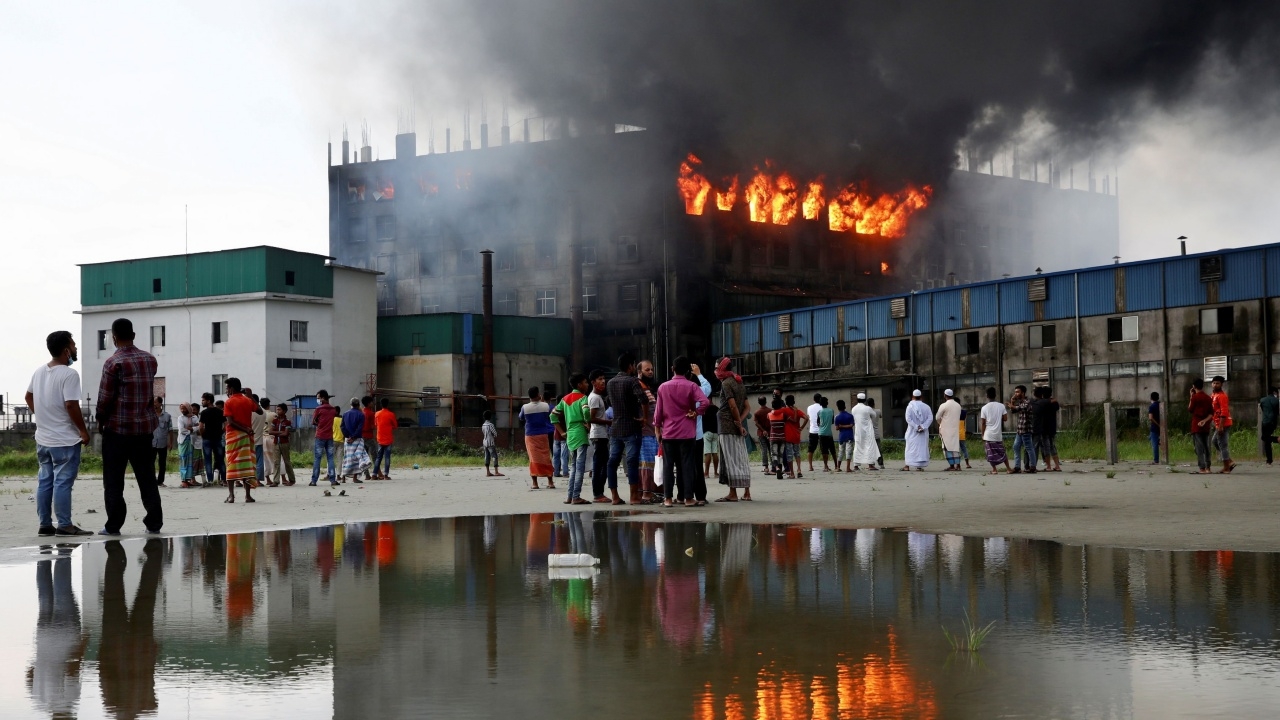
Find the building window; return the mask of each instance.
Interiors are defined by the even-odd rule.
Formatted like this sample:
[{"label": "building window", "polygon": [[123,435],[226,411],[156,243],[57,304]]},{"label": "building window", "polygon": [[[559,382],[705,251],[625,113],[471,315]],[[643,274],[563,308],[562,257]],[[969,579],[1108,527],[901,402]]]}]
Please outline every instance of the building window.
[{"label": "building window", "polygon": [[225,393],[225,386],[228,375],[226,374],[214,374],[212,377],[212,393],[215,395],[220,395]]},{"label": "building window", "polygon": [[1076,367],[1065,366],[1052,369],[1052,377],[1054,382],[1060,382],[1072,380],[1076,380],[1078,375]]},{"label": "building window", "polygon": [[596,286],[584,286],[582,300],[582,311],[586,313],[598,312],[598,295]]},{"label": "building window", "polygon": [[786,372],[794,370],[794,353],[791,351],[776,353],[775,367],[775,371],[780,372]]},{"label": "building window", "polygon": [[292,369],[292,358],[277,358],[277,363],[276,365],[277,369]]},{"label": "building window", "polygon": [[768,265],[769,258],[768,255],[768,245],[763,242],[757,242],[752,244],[749,254],[750,264],[755,267],[763,267]]},{"label": "building window", "polygon": [[162,278],[153,278],[152,285],[152,293],[160,293],[162,286]]},{"label": "building window", "polygon": [[277,358],[276,365],[277,369],[288,369],[317,370],[322,369],[322,361],[318,359],[296,358]]},{"label": "building window", "polygon": [[1257,371],[1262,370],[1263,362],[1261,355],[1247,355],[1243,356],[1232,356],[1230,359],[1230,369],[1233,373],[1240,371]]},{"label": "building window", "polygon": [[540,242],[535,245],[536,262],[536,266],[541,269],[550,269],[556,267],[556,248],[553,242]]},{"label": "building window", "polygon": [[1056,346],[1056,325],[1033,325],[1028,328],[1029,334],[1028,348],[1032,349],[1052,348]]},{"label": "building window", "polygon": [[103,298],[113,298],[113,284],[108,282],[103,284]]},{"label": "building window", "polygon": [[715,261],[720,264],[728,264],[732,263],[735,238],[727,236],[723,236],[715,239],[715,248],[714,253]]},{"label": "building window", "polygon": [[366,226],[364,218],[360,217],[354,217],[348,219],[348,238],[349,242],[358,243],[367,241]]},{"label": "building window", "polygon": [[383,241],[390,241],[395,239],[396,235],[396,217],[393,215],[381,215],[376,218],[376,229],[378,240]]},{"label": "building window", "polygon": [[495,313],[505,315],[517,315],[519,312],[518,297],[516,291],[503,291],[498,294],[495,303]]},{"label": "building window", "polygon": [[166,345],[166,331],[165,326],[150,326],[150,345],[152,348],[163,347]]},{"label": "building window", "polygon": [[771,244],[771,253],[772,267],[784,269],[790,267],[790,244],[787,239],[781,238],[775,238]]},{"label": "building window", "polygon": [[218,344],[229,342],[229,328],[227,320],[219,322],[213,322],[211,326],[211,343]]},{"label": "building window", "polygon": [[437,275],[438,269],[438,254],[434,252],[420,252],[418,258],[419,268],[419,272],[422,277],[433,277]]},{"label": "building window", "polygon": [[1231,334],[1234,330],[1233,306],[1200,309],[1200,335]]},{"label": "building window", "polygon": [[1172,375],[1203,377],[1203,360],[1199,358],[1193,358],[1191,359],[1175,359],[1172,363]]},{"label": "building window", "polygon": [[618,303],[618,309],[621,311],[638,311],[640,308],[640,291],[638,283],[624,283],[619,286]]},{"label": "building window", "polygon": [[1108,341],[1112,343],[1137,341],[1139,336],[1138,321],[1138,316],[1123,316],[1125,317],[1108,318],[1107,323]]},{"label": "building window", "polygon": [[1137,376],[1137,363],[1113,363],[1109,365],[1110,371],[1110,377],[1115,378],[1128,378]]},{"label": "building window", "polygon": [[838,345],[833,348],[833,356],[832,363],[834,366],[841,367],[849,366],[851,363],[851,347],[848,345]]},{"label": "building window", "polygon": [[1151,376],[1158,377],[1163,376],[1164,371],[1163,362],[1158,361],[1152,362],[1141,362],[1137,364],[1137,372],[1138,376]]},{"label": "building window", "polygon": [[293,342],[303,343],[308,342],[308,322],[304,321],[290,320],[290,341]]},{"label": "building window", "polygon": [[634,236],[624,235],[618,237],[619,262],[635,263],[639,261],[638,245]]},{"label": "building window", "polygon": [[556,313],[556,289],[544,289],[536,291],[536,300],[535,311],[537,316],[554,316]]},{"label": "building window", "polygon": [[558,397],[558,388],[556,383],[545,382],[542,384],[543,396],[544,400],[551,400]]},{"label": "building window", "polygon": [[432,314],[440,312],[440,297],[437,295],[425,295],[420,297],[420,311],[424,314]]},{"label": "building window", "polygon": [[456,272],[460,275],[470,275],[478,273],[476,264],[477,254],[469,249],[465,248],[458,250],[456,254]]},{"label": "building window", "polygon": [[515,250],[508,252],[498,253],[496,268],[498,271],[505,272],[513,271],[515,267]]},{"label": "building window", "polygon": [[1084,368],[1084,376],[1086,380],[1093,379],[1106,379],[1110,377],[1110,372],[1109,365],[1103,364],[1087,365]]},{"label": "building window", "polygon": [[396,310],[396,306],[397,300],[394,288],[388,282],[379,282],[377,286],[378,297],[377,300],[379,313],[386,314],[393,314]]},{"label": "building window", "polygon": [[978,354],[979,349],[979,335],[978,331],[968,331],[954,334],[955,356],[962,356]]},{"label": "building window", "polygon": [[580,253],[581,263],[584,265],[595,265],[597,262],[596,244],[583,244],[580,249]]},{"label": "building window", "polygon": [[285,273],[285,285],[291,287],[296,284],[296,276],[295,271],[287,270]]},{"label": "building window", "polygon": [[98,346],[98,350],[103,351],[107,349],[107,346],[109,331],[101,330],[97,332]]},{"label": "building window", "polygon": [[888,343],[888,358],[890,362],[903,362],[911,360],[911,347],[909,339],[901,339],[899,340],[890,340]]},{"label": "building window", "polygon": [[1009,376],[1009,383],[1014,385],[1021,384],[1025,384],[1033,382],[1034,376],[1034,370],[1010,370],[1008,374]]},{"label": "building window", "polygon": [[473,313],[477,312],[476,306],[477,304],[477,298],[475,294],[459,295],[458,304],[459,313]]}]

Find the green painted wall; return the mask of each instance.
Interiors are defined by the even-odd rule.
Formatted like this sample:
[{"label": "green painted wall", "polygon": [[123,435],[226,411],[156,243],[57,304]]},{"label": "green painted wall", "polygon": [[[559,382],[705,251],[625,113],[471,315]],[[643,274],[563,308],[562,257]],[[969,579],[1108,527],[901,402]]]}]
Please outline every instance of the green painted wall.
[{"label": "green painted wall", "polygon": [[[148,302],[260,292],[272,292],[331,298],[333,294],[332,269],[325,267],[325,257],[268,247],[256,247],[182,256],[170,256],[85,265],[81,266],[81,305],[88,306]],[[294,286],[285,285],[288,270],[294,273]],[[155,279],[160,279],[160,292],[153,291]]]},{"label": "green painted wall", "polygon": [[[465,329],[470,325],[471,351],[476,354],[483,351],[483,319],[477,314],[444,313],[378,317],[378,357],[411,356],[416,345],[420,354],[462,354],[468,351],[464,336]],[[513,316],[494,316],[494,348],[496,352],[537,354],[561,357],[566,357],[571,353],[572,333],[570,320],[560,318],[533,318]]]}]

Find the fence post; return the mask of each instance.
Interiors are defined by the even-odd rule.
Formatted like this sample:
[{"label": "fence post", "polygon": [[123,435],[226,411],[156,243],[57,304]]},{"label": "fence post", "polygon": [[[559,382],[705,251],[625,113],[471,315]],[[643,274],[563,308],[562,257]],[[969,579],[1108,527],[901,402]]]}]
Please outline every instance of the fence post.
[{"label": "fence post", "polygon": [[1104,403],[1105,426],[1106,450],[1106,457],[1107,463],[1113,465],[1118,463],[1118,452],[1116,418],[1114,408],[1111,402]]},{"label": "fence post", "polygon": [[1166,464],[1172,466],[1173,462],[1170,453],[1169,446],[1168,423],[1169,419],[1168,412],[1168,404],[1166,400],[1159,403],[1160,415],[1160,421],[1159,443],[1166,460]]}]

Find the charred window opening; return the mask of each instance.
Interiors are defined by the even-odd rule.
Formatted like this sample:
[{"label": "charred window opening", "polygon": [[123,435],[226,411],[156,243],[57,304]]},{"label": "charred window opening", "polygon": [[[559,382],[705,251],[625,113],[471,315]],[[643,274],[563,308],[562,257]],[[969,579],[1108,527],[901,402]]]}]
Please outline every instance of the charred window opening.
[{"label": "charred window opening", "polygon": [[1229,334],[1234,333],[1234,318],[1232,305],[1224,307],[1200,309],[1200,335]]},{"label": "charred window opening", "polygon": [[623,235],[618,237],[618,256],[620,262],[633,263],[639,261],[639,256],[638,245],[635,236]]},{"label": "charred window opening", "polygon": [[618,297],[618,309],[621,311],[636,311],[640,309],[640,292],[638,283],[624,283],[619,286]]},{"label": "charred window opening", "polygon": [[961,356],[974,355],[979,353],[979,331],[958,332],[954,336],[955,356]]},{"label": "charred window opening", "polygon": [[584,286],[583,290],[582,305],[582,311],[585,313],[593,313],[598,311],[598,299],[597,288],[594,286]]},{"label": "charred window opening", "polygon": [[440,312],[440,297],[437,295],[422,295],[420,301],[420,309],[422,314],[434,314]]},{"label": "charred window opening", "polygon": [[365,219],[361,217],[355,217],[348,220],[348,230],[347,234],[349,242],[358,243],[367,242],[367,232]]},{"label": "charred window opening", "polygon": [[584,265],[593,265],[597,264],[596,244],[585,244],[580,247],[580,253],[581,263]]},{"label": "charred window opening", "polygon": [[395,215],[381,215],[376,218],[376,230],[379,241],[395,241],[397,225]]},{"label": "charred window opening", "polygon": [[777,238],[772,241],[772,267],[785,269],[790,267],[790,258],[791,248],[789,242],[783,238]]}]

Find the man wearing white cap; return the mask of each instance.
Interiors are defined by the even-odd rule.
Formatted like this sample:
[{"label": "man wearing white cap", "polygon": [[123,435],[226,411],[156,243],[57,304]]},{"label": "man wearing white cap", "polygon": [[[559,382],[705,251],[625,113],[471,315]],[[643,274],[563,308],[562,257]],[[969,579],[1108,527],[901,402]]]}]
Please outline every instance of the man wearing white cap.
[{"label": "man wearing white cap", "polygon": [[918,389],[913,391],[913,399],[907,406],[905,417],[907,426],[905,434],[905,463],[902,471],[908,471],[913,468],[921,472],[929,463],[929,429],[933,420],[931,408],[921,400],[922,394]]},{"label": "man wearing white cap", "polygon": [[942,443],[948,471],[959,471],[961,454],[959,434],[960,418],[962,410],[959,403],[955,401],[953,390],[947,388],[944,392],[946,399],[937,412],[936,418]]},{"label": "man wearing white cap", "polygon": [[862,465],[866,464],[869,470],[877,470],[877,460],[879,456],[879,451],[875,438],[875,425],[877,418],[877,413],[866,404],[866,393],[860,393],[856,396],[858,401],[853,410],[854,424],[854,448],[853,461],[855,470],[860,469]]}]

